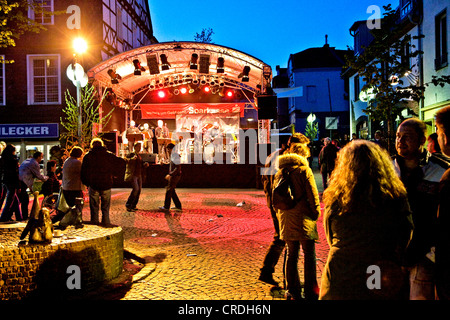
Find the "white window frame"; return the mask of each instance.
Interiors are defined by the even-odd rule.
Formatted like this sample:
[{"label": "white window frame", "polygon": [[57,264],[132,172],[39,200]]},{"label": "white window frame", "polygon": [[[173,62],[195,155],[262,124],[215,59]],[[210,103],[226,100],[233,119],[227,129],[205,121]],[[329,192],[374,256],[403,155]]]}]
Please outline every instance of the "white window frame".
[{"label": "white window frame", "polygon": [[[36,21],[35,18],[35,12],[31,6],[29,6],[28,13],[28,17],[29,19],[41,24],[42,25],[54,25],[54,15],[51,15],[50,17],[51,21],[49,23],[45,23],[42,21]],[[49,2],[50,2],[50,11],[53,12],[54,12],[54,0],[34,0],[35,2],[39,2],[43,3],[44,1]]]},{"label": "white window frame", "polygon": [[2,66],[2,71],[0,75],[1,79],[0,81],[1,89],[3,93],[3,99],[0,99],[0,106],[5,106],[6,104],[6,86],[5,75],[6,63],[4,63],[5,59],[5,55],[0,55],[0,61],[3,61]]},{"label": "white window frame", "polygon": [[[47,54],[45,55],[31,54],[27,56],[27,83],[28,101],[28,105],[56,105],[61,104],[61,58],[59,54]],[[57,69],[58,95],[58,101],[47,102],[47,98],[48,94],[47,91],[47,87],[45,94],[46,98],[46,102],[34,102],[34,71],[32,61],[37,60],[52,58],[56,58],[57,60],[57,65],[58,71]]]}]

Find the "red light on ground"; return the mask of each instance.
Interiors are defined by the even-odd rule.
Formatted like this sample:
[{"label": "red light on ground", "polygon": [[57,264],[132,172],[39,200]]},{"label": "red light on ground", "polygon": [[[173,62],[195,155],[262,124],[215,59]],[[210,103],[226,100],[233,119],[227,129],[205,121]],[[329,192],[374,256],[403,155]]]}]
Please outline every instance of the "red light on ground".
[{"label": "red light on ground", "polygon": [[165,98],[166,94],[164,91],[158,91],[158,93],[157,93],[159,98]]},{"label": "red light on ground", "polygon": [[181,94],[183,94],[187,93],[187,88],[183,87],[180,89]]},{"label": "red light on ground", "polygon": [[203,92],[209,93],[210,92],[210,88],[211,87],[205,86],[203,90],[205,91]]}]

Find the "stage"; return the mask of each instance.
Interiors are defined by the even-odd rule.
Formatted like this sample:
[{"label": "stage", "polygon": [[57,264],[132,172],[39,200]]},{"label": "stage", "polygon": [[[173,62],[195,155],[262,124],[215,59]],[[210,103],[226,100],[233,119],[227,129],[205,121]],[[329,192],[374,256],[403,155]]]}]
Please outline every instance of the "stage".
[{"label": "stage", "polygon": [[[260,166],[253,164],[204,164],[181,164],[182,176],[180,181],[177,186],[181,188],[261,188],[261,178],[259,170]],[[144,168],[145,172],[143,180],[143,188],[158,188],[167,186],[165,178],[169,171],[169,164],[150,164],[149,168]],[[119,187],[127,187],[127,182],[115,183]]]}]

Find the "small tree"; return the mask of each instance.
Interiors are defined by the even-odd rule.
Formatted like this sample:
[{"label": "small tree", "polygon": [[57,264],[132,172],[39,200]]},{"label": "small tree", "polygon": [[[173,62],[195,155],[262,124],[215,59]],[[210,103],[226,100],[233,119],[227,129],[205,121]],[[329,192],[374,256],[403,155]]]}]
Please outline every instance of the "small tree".
[{"label": "small tree", "polygon": [[[423,98],[426,87],[431,84],[410,83],[406,84],[401,79],[413,69],[415,65],[409,66],[409,59],[413,60],[424,52],[418,50],[411,42],[412,38],[421,41],[423,35],[417,36],[405,35],[401,27],[397,22],[398,17],[395,9],[389,5],[383,7],[385,11],[382,21],[381,28],[371,30],[374,39],[361,55],[357,56],[350,55],[346,57],[347,62],[346,66],[356,71],[365,83],[361,91],[370,90],[373,96],[364,112],[369,115],[371,119],[378,121],[385,121],[387,129],[388,141],[388,150],[393,153],[395,132],[395,120],[400,117],[402,110],[409,107],[411,101],[417,103]],[[444,86],[449,79],[445,77],[433,77],[432,84]]]},{"label": "small tree", "polygon": [[62,110],[66,115],[64,119],[60,117],[60,123],[67,131],[60,134],[61,143],[69,149],[74,146],[77,145],[83,148],[83,149],[89,145],[93,137],[93,128],[94,124],[103,126],[108,123],[112,115],[114,108],[105,116],[101,117],[99,111],[106,94],[106,90],[101,100],[97,104],[96,95],[96,91],[94,87],[89,85],[81,89],[81,101],[82,119],[81,138],[78,140],[78,128],[79,110],[76,97],[74,98],[70,93],[68,89],[65,94],[66,107]]},{"label": "small tree", "polygon": [[203,28],[200,34],[198,33],[196,33],[194,37],[194,41],[204,43],[213,43],[212,40],[212,36],[214,33],[213,29],[211,28]]},{"label": "small tree", "polygon": [[[0,48],[14,47],[17,41],[24,33],[29,32],[38,33],[41,31],[48,30],[41,24],[34,20],[28,18],[28,10],[32,9],[36,15],[40,15],[47,17],[54,15],[62,14],[64,12],[52,12],[46,11],[42,4],[38,2],[25,0],[7,1],[9,0],[0,0]],[[4,60],[0,58],[0,63],[12,63],[15,61],[9,60]]]},{"label": "small tree", "polygon": [[305,129],[305,136],[309,138],[311,142],[311,143],[317,138],[319,131],[317,122],[313,121],[314,122],[308,122]]}]

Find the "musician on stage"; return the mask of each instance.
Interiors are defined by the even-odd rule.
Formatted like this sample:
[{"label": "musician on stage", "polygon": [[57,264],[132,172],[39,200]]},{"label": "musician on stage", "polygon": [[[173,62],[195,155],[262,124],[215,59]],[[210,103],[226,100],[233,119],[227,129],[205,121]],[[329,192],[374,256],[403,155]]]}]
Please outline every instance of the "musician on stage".
[{"label": "musician on stage", "polygon": [[218,122],[214,122],[213,126],[210,131],[210,139],[214,146],[214,154],[216,155],[219,153],[223,152],[223,141],[221,140],[222,136]]},{"label": "musician on stage", "polygon": [[128,142],[128,153],[134,152],[133,151],[133,149],[134,143],[138,141],[136,138],[129,138],[128,135],[131,134],[137,134],[141,133],[139,129],[135,126],[135,121],[133,120],[130,121],[130,126],[126,131],[127,138]]},{"label": "musician on stage", "polygon": [[153,138],[153,131],[149,128],[149,124],[148,123],[144,123],[142,133],[144,134],[144,138],[143,149],[146,153],[153,153],[153,142],[152,144]]},{"label": "musician on stage", "polygon": [[[163,126],[164,124],[162,120],[158,120],[158,126],[155,130],[155,134],[158,140],[158,151],[159,163],[168,163],[169,161],[169,157],[167,156],[166,139],[168,139],[168,129],[166,130]],[[164,126],[167,128],[167,125]]]}]

